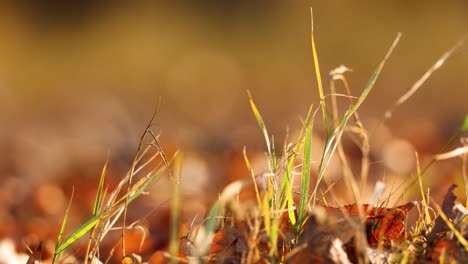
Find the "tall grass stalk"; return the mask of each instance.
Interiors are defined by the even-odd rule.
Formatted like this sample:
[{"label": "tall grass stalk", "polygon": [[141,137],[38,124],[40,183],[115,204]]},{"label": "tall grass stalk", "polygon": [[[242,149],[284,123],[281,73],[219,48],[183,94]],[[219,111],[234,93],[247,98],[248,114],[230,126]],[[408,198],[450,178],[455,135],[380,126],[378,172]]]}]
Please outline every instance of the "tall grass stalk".
[{"label": "tall grass stalk", "polygon": [[317,87],[319,94],[320,106],[322,114],[323,124],[324,122],[324,128],[327,133],[327,138],[328,138],[330,131],[328,131],[328,125],[326,109],[325,104],[325,99],[321,77],[321,75],[316,47],[315,40],[314,27],[313,12],[312,8],[310,8],[311,18],[311,35],[310,33],[311,41],[311,46],[312,52],[315,71],[316,76],[317,80]]},{"label": "tall grass stalk", "polygon": [[[100,180],[99,182],[93,209],[93,216],[96,216],[101,211],[103,202],[105,198],[106,190],[105,192],[104,187],[105,177],[108,165],[109,159],[109,153],[108,156],[102,170]],[[85,264],[87,264],[89,258],[88,258],[92,243],[95,237],[96,233],[96,228],[92,228],[87,247],[86,252]]]},{"label": "tall grass stalk", "polygon": [[[370,78],[361,95],[358,99],[356,103],[352,105],[348,111],[344,115],[341,119],[338,125],[334,130],[332,134],[327,138],[319,167],[318,173],[318,177],[311,197],[313,206],[315,206],[317,192],[326,170],[331,159],[338,146],[345,129],[346,125],[348,121],[353,115],[361,105],[368,95],[372,89],[374,85],[386,62],[396,46],[399,41],[401,37],[401,33],[398,34],[385,56],[379,65]],[[314,50],[315,45],[312,45]],[[316,67],[316,71],[318,70]]]},{"label": "tall grass stalk", "polygon": [[[99,246],[106,236],[114,227],[118,220],[124,215],[124,223],[127,206],[143,193],[166,171],[171,175],[169,167],[170,162],[166,160],[165,156],[159,144],[158,137],[150,129],[154,118],[156,114],[156,111],[142,135],[130,170],[121,180],[115,189],[106,198],[107,189],[104,189],[104,180],[108,162],[104,165],[98,187],[94,205],[92,215],[86,222],[76,229],[62,242],[63,233],[71,203],[67,209],[63,223],[57,241],[54,254],[54,261],[70,246],[89,232],[92,231],[88,245],[85,261],[89,259],[93,261],[97,260],[99,255]],[[126,256],[124,233],[125,235],[126,223],[120,228],[122,231],[122,251]],[[153,168],[148,169],[148,166],[158,157],[163,160]],[[144,170],[148,170],[139,179],[132,183],[132,179],[140,175]],[[148,135],[152,138],[151,143],[145,144],[144,142]],[[126,190],[122,195],[121,191],[126,184],[128,185]],[[94,243],[90,253],[91,243]],[[156,149],[153,153],[149,151]]]},{"label": "tall grass stalk", "polygon": [[173,186],[172,194],[171,213],[170,237],[169,244],[169,252],[171,255],[171,264],[177,263],[177,258],[179,251],[179,237],[180,215],[180,182],[183,154],[180,152],[176,155],[174,163]]},{"label": "tall grass stalk", "polygon": [[308,211],[309,205],[309,195],[308,197],[310,187],[311,165],[312,138],[313,123],[312,119],[307,126],[306,132],[304,140],[303,154],[302,173],[301,192],[299,205],[298,212],[298,222],[296,226],[296,234],[298,234],[302,228],[304,222]]},{"label": "tall grass stalk", "polygon": [[68,218],[69,213],[73,199],[74,193],[74,188],[73,188],[69,203],[66,210],[59,234],[56,242],[55,249],[52,261],[52,263],[56,263],[54,262],[59,258],[63,251],[64,250],[60,250],[61,246],[61,242],[64,232]]}]

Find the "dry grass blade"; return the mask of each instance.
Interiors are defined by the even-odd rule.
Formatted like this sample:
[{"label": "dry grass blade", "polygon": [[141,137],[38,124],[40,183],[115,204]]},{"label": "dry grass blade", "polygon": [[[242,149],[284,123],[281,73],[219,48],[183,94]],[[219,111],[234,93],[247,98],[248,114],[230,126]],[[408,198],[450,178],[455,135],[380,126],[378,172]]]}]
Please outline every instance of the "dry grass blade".
[{"label": "dry grass blade", "polygon": [[252,178],[252,181],[254,185],[254,187],[257,203],[259,207],[260,209],[262,205],[262,203],[261,202],[259,189],[258,186],[255,175],[248,158],[247,155],[246,151],[246,147],[244,147],[243,150],[243,154],[245,163],[248,170]]},{"label": "dry grass blade", "polygon": [[[124,210],[124,207],[130,203],[143,193],[163,172],[165,168],[161,168],[154,172],[149,178],[141,179],[137,184],[133,185],[129,193],[127,193],[119,200],[110,206],[105,208],[98,214],[92,217],[85,223],[73,232],[56,250],[56,255],[61,253],[72,244],[85,235],[90,230],[95,227],[98,229],[95,247],[96,246],[103,240],[105,236],[111,229]],[[94,249],[92,253],[93,254],[97,253]]]},{"label": "dry grass blade", "polygon": [[442,55],[436,63],[432,65],[420,79],[413,84],[407,92],[398,99],[390,109],[385,112],[385,118],[390,118],[394,110],[399,106],[405,102],[422,86],[427,79],[447,61],[463,44],[466,38],[467,37],[463,37],[458,43],[449,50]]},{"label": "dry grass blade", "polygon": [[311,16],[311,46],[316,77],[317,79],[317,86],[319,94],[321,113],[322,111],[322,116],[324,124],[324,127],[327,132],[327,136],[329,132],[328,130],[327,117],[325,105],[325,100],[322,83],[320,70],[316,48],[314,31],[313,12],[312,8],[310,8]]},{"label": "dry grass blade", "polygon": [[[422,169],[420,173],[421,176],[423,176],[431,166],[435,163],[437,155],[442,153],[447,150],[447,149],[456,139],[460,137],[461,134],[467,131],[468,127],[468,114],[460,127],[436,153],[431,158]],[[414,184],[415,184],[418,179],[419,176],[416,174],[411,177],[411,179],[406,182],[401,183],[396,189],[397,191],[405,185],[405,189],[409,189]],[[404,192],[400,195],[400,199],[402,197]]]},{"label": "dry grass blade", "polygon": [[[347,91],[348,95],[350,95],[350,91],[345,78],[340,74],[335,74],[340,71],[340,69],[336,69],[330,73],[331,78],[330,83],[331,96],[332,108],[332,114],[334,127],[339,127],[339,117],[338,106],[336,97],[335,80],[337,78],[341,78],[345,84]],[[355,179],[348,160],[344,151],[343,145],[339,140],[337,148],[338,154],[345,181],[349,187],[353,185],[352,181]],[[360,201],[359,192],[353,192],[354,197],[356,201]],[[340,68],[343,73],[348,70],[346,67]],[[356,113],[354,113],[356,119]]]},{"label": "dry grass blade", "polygon": [[453,158],[464,155],[464,154],[468,153],[468,146],[463,146],[465,147],[460,147],[448,152],[442,153],[435,156],[435,159],[438,160],[444,160]]},{"label": "dry grass blade", "polygon": [[[93,215],[88,221],[72,232],[66,240],[60,244],[63,230],[58,238],[55,253],[55,259],[66,249],[91,230],[92,230],[91,238],[88,247],[87,252],[89,252],[90,244],[94,243],[93,248],[89,254],[86,252],[85,263],[90,259],[95,260],[99,259],[99,246],[109,232],[115,229],[115,225],[122,215],[125,223],[126,210],[129,204],[142,194],[153,183],[169,168],[169,162],[165,157],[159,144],[158,138],[150,129],[153,120],[155,116],[155,112],[140,140],[137,151],[130,170],[121,180],[118,185],[107,198],[105,197],[104,186],[104,178],[107,166],[107,161],[102,171],[93,211]],[[131,184],[133,178],[140,174],[158,156],[163,160],[153,168],[145,171],[147,171],[135,184]],[[152,138],[152,142],[143,149],[145,138],[149,134]],[[121,191],[125,184],[128,184],[127,190],[119,197]],[[122,239],[122,251],[125,256],[125,239]],[[126,223],[122,227],[122,238],[125,236]],[[148,155],[150,148],[156,149],[156,151]],[[131,224],[128,228],[132,228]]]},{"label": "dry grass blade", "polygon": [[[137,164],[137,160],[139,157],[142,150],[143,143],[144,139],[148,133],[158,112],[160,104],[158,104],[158,106],[152,116],[144,132],[141,136],[140,141],[140,143],[135,154],[134,159],[132,163],[128,179],[127,192],[128,193],[130,193],[130,190],[132,183],[133,176],[135,175],[135,169]],[[126,255],[125,248],[125,239],[124,239],[126,231],[125,229],[126,223],[127,213],[127,209],[129,201],[128,200],[128,195],[125,201],[123,215],[123,225],[121,237],[122,239],[122,251],[124,256]]]},{"label": "dry grass blade", "polygon": [[[364,101],[374,86],[374,85],[386,62],[390,56],[399,41],[401,37],[401,33],[398,33],[395,39],[386,54],[384,58],[380,63],[370,78],[357,102],[353,105],[350,108],[347,112],[342,118],[339,124],[335,129],[332,135],[328,138],[323,154],[321,162],[319,166],[319,170],[318,177],[314,190],[311,197],[315,207],[316,200],[316,196],[318,189],[319,185],[322,180],[326,170],[337,147],[345,128],[348,121],[354,114]],[[353,187],[354,192],[358,192],[356,185],[354,189]]]},{"label": "dry grass blade", "polygon": [[[359,145],[362,153],[361,170],[361,189],[364,190],[367,182],[368,175],[370,163],[370,147],[369,138],[368,134],[361,121],[357,112],[355,112],[354,117],[357,127],[350,127],[350,131],[358,134],[361,139],[361,143],[357,145]],[[333,120],[335,128],[337,127],[339,122],[338,117],[339,116],[338,109],[337,99],[335,98],[339,95],[336,92],[335,84],[338,80],[342,82],[346,92],[346,96],[349,98],[351,106],[353,103],[353,99],[350,87],[346,78],[344,75],[347,72],[351,72],[352,70],[343,65],[329,72],[330,84]],[[347,161],[344,155],[340,154],[340,158],[342,165],[348,172],[344,171],[349,175],[349,165],[347,165]],[[339,148],[339,153],[342,152]]]},{"label": "dry grass blade", "polygon": [[178,154],[175,159],[175,167],[174,165],[175,170],[173,176],[174,177],[171,208],[171,219],[170,234],[169,247],[169,251],[171,255],[171,263],[176,263],[175,257],[177,257],[179,250],[179,236],[180,214],[180,207],[181,203],[180,198],[181,200],[180,193],[180,179],[183,156],[182,152]]},{"label": "dry grass blade", "polygon": [[276,168],[276,161],[275,157],[274,150],[271,143],[266,126],[260,113],[256,105],[253,100],[251,95],[249,91],[247,91],[249,99],[249,102],[253,113],[257,121],[257,122],[261,129],[267,146],[267,149],[269,157],[269,162],[270,172],[273,173]]},{"label": "dry grass blade", "polygon": [[420,163],[419,156],[417,152],[415,153],[416,159],[417,171],[419,183],[420,190],[422,199],[423,212],[424,218],[423,217],[424,221],[423,220],[424,225],[428,225],[431,221],[430,213],[429,212],[429,205],[428,200],[424,192],[422,179]]},{"label": "dry grass blade", "polygon": [[456,228],[451,221],[443,211],[440,207],[439,205],[435,204],[435,206],[439,214],[439,215],[448,227],[453,234],[454,234],[458,241],[464,248],[467,253],[468,251],[468,242],[464,237],[459,230],[456,229]]}]

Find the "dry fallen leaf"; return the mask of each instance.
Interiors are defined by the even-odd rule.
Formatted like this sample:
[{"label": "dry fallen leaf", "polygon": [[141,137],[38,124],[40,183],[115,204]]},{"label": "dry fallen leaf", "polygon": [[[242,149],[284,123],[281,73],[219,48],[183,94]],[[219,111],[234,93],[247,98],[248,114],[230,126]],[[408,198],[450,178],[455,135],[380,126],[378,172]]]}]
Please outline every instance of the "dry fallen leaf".
[{"label": "dry fallen leaf", "polygon": [[[367,217],[365,222],[367,239],[370,246],[376,246],[380,240],[385,245],[387,245],[391,242],[401,242],[405,237],[405,227],[404,222],[408,211],[412,209],[416,203],[415,201],[393,208],[377,207],[367,204],[362,204],[361,210]],[[344,211],[351,217],[355,218],[359,216],[358,206],[355,204],[343,206]],[[327,207],[327,211],[335,211],[334,214],[338,213],[339,209]]]}]

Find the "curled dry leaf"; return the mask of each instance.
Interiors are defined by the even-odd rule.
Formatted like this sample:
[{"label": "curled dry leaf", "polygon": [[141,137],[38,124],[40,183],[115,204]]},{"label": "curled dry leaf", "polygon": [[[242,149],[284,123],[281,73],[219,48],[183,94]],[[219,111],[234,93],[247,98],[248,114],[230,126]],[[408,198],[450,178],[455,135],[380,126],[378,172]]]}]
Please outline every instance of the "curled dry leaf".
[{"label": "curled dry leaf", "polygon": [[311,216],[304,226],[304,231],[300,237],[298,246],[289,253],[286,257],[286,263],[304,263],[303,261],[313,259],[315,263],[346,263],[346,259],[341,254],[341,260],[333,260],[332,254],[334,247],[333,241],[339,241],[343,243],[343,247],[347,254],[347,258],[352,262],[358,261],[361,255],[365,253],[365,249],[357,242],[360,241],[359,235],[360,217],[359,219],[360,210],[366,217],[365,222],[367,243],[371,246],[377,246],[380,240],[384,246],[389,246],[393,243],[401,242],[405,237],[405,227],[404,223],[408,212],[413,208],[416,202],[411,202],[394,208],[375,207],[365,204],[360,207],[354,204],[345,206],[341,208],[329,207],[325,207],[326,216],[327,220],[321,221],[316,217]]},{"label": "curled dry leaf", "polygon": [[[408,212],[412,209],[417,202],[413,201],[406,204],[393,208],[377,207],[367,204],[362,204],[361,210],[367,218],[365,222],[367,239],[370,246],[376,246],[380,240],[383,244],[388,246],[392,242],[401,242],[405,237],[405,227],[404,223]],[[343,206],[344,211],[351,217],[355,218],[359,216],[358,206],[355,204]],[[338,210],[341,214],[341,209],[326,207],[327,211],[334,211]]]}]

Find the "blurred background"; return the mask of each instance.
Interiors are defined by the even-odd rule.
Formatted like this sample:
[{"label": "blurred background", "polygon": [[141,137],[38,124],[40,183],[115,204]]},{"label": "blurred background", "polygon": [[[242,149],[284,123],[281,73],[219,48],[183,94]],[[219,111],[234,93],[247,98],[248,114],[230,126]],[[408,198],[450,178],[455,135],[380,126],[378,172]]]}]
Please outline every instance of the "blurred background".
[{"label": "blurred background", "polygon": [[[243,166],[242,159],[232,162],[244,146],[263,159],[264,140],[249,107],[247,89],[251,93],[277,143],[281,147],[288,127],[293,133],[301,127],[300,117],[305,115],[311,104],[319,105],[310,46],[310,7],[313,7],[316,41],[322,76],[326,86],[328,72],[342,64],[354,70],[347,75],[353,94],[359,95],[373,72],[384,56],[398,32],[403,32],[403,37],[385,67],[374,89],[359,111],[368,130],[373,131],[386,110],[445,52],[468,32],[468,2],[463,0],[453,1],[308,1],[273,1],[251,0],[227,1],[206,0],[202,1],[91,1],[25,0],[3,2],[0,7],[0,174],[4,190],[0,201],[13,207],[31,199],[30,187],[39,190],[44,182],[61,182],[65,186],[73,185],[72,175],[87,175],[96,181],[109,151],[112,166],[121,175],[129,165],[140,136],[159,101],[161,105],[155,130],[162,132],[161,140],[171,154],[178,147],[186,151],[186,177],[192,189],[213,187],[213,196],[228,182],[247,175],[244,170],[230,167]],[[432,154],[453,134],[467,111],[468,81],[466,77],[468,62],[465,43],[464,52],[455,56],[436,72],[411,99],[396,110],[393,117],[380,126],[372,140],[373,161],[382,171],[373,180],[382,179],[391,174],[406,175],[414,170],[414,151]],[[317,138],[321,135],[321,120],[317,119]],[[359,152],[354,145],[355,161],[360,161]],[[348,100],[343,99],[343,111],[348,107]],[[395,162],[391,157],[403,157]],[[63,194],[65,202],[69,193]]]}]

